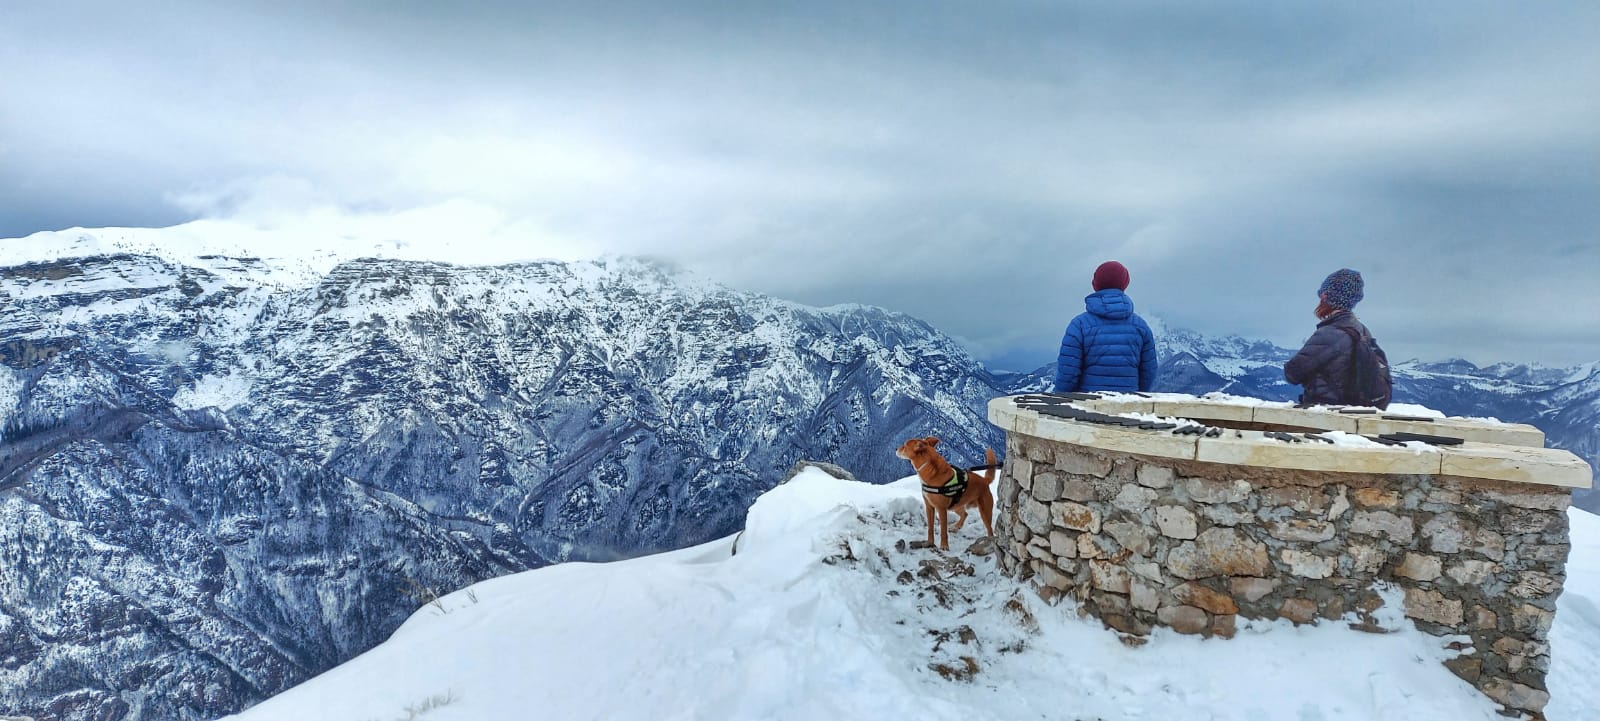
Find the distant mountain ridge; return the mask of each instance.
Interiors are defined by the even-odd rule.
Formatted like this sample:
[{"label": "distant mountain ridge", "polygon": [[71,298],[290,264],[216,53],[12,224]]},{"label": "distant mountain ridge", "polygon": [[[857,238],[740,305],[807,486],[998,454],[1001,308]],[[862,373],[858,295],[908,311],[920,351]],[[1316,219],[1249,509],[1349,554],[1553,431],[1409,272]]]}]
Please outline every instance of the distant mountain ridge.
[{"label": "distant mountain ridge", "polygon": [[[890,451],[905,435],[939,434],[951,459],[975,458],[1004,440],[984,417],[988,399],[1049,383],[1050,368],[1027,374],[990,374],[953,340],[916,318],[867,306],[813,308],[710,284],[639,259],[469,267],[415,260],[356,259],[319,265],[199,252],[177,255],[101,237],[60,234],[37,241],[60,245],[0,251],[0,712],[57,719],[214,718],[284,689],[373,646],[430,596],[487,578],[565,560],[603,560],[694,544],[739,529],[747,505],[801,458],[833,461],[871,482],[899,478],[909,470]],[[1475,368],[1453,364],[1401,364],[1397,397],[1455,413],[1534,421],[1559,445],[1595,458],[1596,369]],[[1287,398],[1279,369],[1288,352],[1264,342],[1163,329],[1161,389]]]}]

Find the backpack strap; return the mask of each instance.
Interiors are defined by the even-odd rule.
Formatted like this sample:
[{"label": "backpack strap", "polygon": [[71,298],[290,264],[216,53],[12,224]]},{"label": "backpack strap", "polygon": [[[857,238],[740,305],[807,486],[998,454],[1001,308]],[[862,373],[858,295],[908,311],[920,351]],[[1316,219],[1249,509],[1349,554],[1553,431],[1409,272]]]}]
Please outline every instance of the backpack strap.
[{"label": "backpack strap", "polygon": [[1346,326],[1334,326],[1351,338],[1352,342],[1344,389],[1344,399],[1347,404],[1355,404],[1363,402],[1359,397],[1361,390],[1358,386],[1358,355],[1363,334],[1356,329]]}]

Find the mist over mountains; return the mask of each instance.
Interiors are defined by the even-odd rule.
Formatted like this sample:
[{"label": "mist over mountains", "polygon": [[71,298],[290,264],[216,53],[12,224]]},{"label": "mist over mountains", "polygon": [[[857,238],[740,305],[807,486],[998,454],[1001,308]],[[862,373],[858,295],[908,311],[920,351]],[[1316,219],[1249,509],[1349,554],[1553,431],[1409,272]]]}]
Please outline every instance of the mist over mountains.
[{"label": "mist over mountains", "polygon": [[[88,254],[60,250],[0,261],[0,712],[56,719],[214,718],[265,698],[374,646],[428,598],[488,578],[556,562],[623,558],[707,541],[737,531],[751,501],[802,459],[830,460],[875,483],[907,475],[892,449],[906,435],[938,434],[952,459],[975,459],[1004,439],[984,418],[990,397],[1039,388],[1053,372],[990,373],[952,339],[911,316],[863,306],[813,308],[699,281],[639,259],[469,267],[414,260],[358,259],[318,266],[223,254],[164,254],[100,243]],[[1530,422],[1593,464],[1600,453],[1600,364],[1564,369],[1407,361],[1396,366],[1396,398],[1454,414]],[[1257,340],[1209,337],[1159,326],[1162,390],[1290,399],[1280,368],[1290,351]]]}]

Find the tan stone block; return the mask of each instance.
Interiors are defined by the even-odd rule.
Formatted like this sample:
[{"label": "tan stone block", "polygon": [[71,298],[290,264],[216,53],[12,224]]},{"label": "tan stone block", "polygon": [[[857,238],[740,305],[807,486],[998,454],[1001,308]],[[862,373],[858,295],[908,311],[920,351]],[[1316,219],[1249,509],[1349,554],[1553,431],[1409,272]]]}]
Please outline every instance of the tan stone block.
[{"label": "tan stone block", "polygon": [[1401,498],[1399,493],[1393,490],[1373,487],[1356,488],[1353,494],[1355,502],[1360,506],[1385,510],[1391,510],[1399,506]]},{"label": "tan stone block", "polygon": [[1440,473],[1444,475],[1500,480],[1537,485],[1571,488],[1588,488],[1592,485],[1593,471],[1584,461],[1568,451],[1555,449],[1514,447],[1467,442],[1461,445],[1441,447],[1442,460]]},{"label": "tan stone block", "polygon": [[1198,607],[1210,613],[1217,614],[1235,614],[1239,611],[1233,598],[1227,594],[1212,589],[1206,586],[1193,582],[1188,582],[1177,587],[1172,590],[1173,597],[1182,604]]},{"label": "tan stone block", "polygon": [[1326,557],[1295,549],[1281,549],[1279,553],[1280,560],[1288,566],[1291,574],[1301,577],[1313,579],[1323,579],[1333,575],[1337,560],[1333,557]]},{"label": "tan stone block", "polygon": [[1554,613],[1529,604],[1525,604],[1512,611],[1512,626],[1513,630],[1540,638],[1546,638],[1553,622]]},{"label": "tan stone block", "polygon": [[1335,430],[1353,433],[1357,432],[1358,426],[1356,418],[1329,411],[1272,406],[1259,406],[1254,409],[1253,420],[1257,423],[1331,431]]},{"label": "tan stone block", "polygon": [[1159,565],[1151,561],[1143,561],[1133,557],[1125,564],[1135,575],[1146,579],[1159,587],[1165,587],[1166,581]]},{"label": "tan stone block", "polygon": [[1276,468],[1330,472],[1350,472],[1380,474],[1414,474],[1437,475],[1440,468],[1440,455],[1432,452],[1419,453],[1408,449],[1379,445],[1367,446],[1340,446],[1314,442],[1290,443],[1265,437],[1260,431],[1242,431],[1236,438],[1231,431],[1215,438],[1200,438],[1196,447],[1196,460],[1261,468]]},{"label": "tan stone block", "polygon": [[1049,551],[1057,557],[1072,558],[1077,558],[1077,535],[1057,530],[1052,530],[1049,536]]},{"label": "tan stone block", "polygon": [[1078,536],[1077,540],[1078,550],[1078,557],[1082,559],[1093,559],[1102,557],[1105,553],[1095,541],[1095,537],[1086,533]]},{"label": "tan stone block", "polygon": [[1327,517],[1330,522],[1339,519],[1350,507],[1350,503],[1348,499],[1348,488],[1340,484],[1336,496],[1330,504]]},{"label": "tan stone block", "polygon": [[1548,692],[1535,689],[1526,685],[1495,677],[1486,682],[1480,687],[1485,695],[1508,707],[1538,713],[1544,709],[1550,699]]},{"label": "tan stone block", "polygon": [[1236,615],[1228,614],[1230,615],[1217,615],[1212,618],[1211,634],[1218,637],[1226,639],[1233,638],[1236,634]]},{"label": "tan stone block", "polygon": [[1244,577],[1232,577],[1230,581],[1230,588],[1234,596],[1244,598],[1247,602],[1254,603],[1272,592],[1279,586],[1280,582],[1276,579]]},{"label": "tan stone block", "polygon": [[1221,526],[1233,527],[1242,524],[1254,524],[1255,516],[1248,512],[1229,505],[1209,505],[1203,504],[1198,507],[1198,512],[1214,524]]},{"label": "tan stone block", "polygon": [[1210,504],[1238,503],[1248,497],[1253,487],[1245,480],[1219,481],[1197,478],[1184,478],[1177,482],[1177,486],[1196,502]]},{"label": "tan stone block", "polygon": [[1159,606],[1159,595],[1158,591],[1142,581],[1134,580],[1130,582],[1130,600],[1133,608],[1148,612],[1155,612]]},{"label": "tan stone block", "polygon": [[1061,493],[1061,477],[1054,473],[1045,472],[1037,474],[1033,479],[1030,495],[1037,500],[1043,502],[1051,502],[1057,500]]},{"label": "tan stone block", "polygon": [[1271,523],[1268,528],[1268,534],[1281,540],[1314,543],[1318,543],[1332,539],[1335,534],[1335,529],[1332,523],[1320,520],[1291,518]]},{"label": "tan stone block", "polygon": [[1350,533],[1368,535],[1383,535],[1398,543],[1409,543],[1415,535],[1414,520],[1408,516],[1398,516],[1387,511],[1379,511],[1359,511],[1355,513],[1349,527]]},{"label": "tan stone block", "polygon": [[1493,630],[1498,628],[1498,616],[1492,611],[1482,606],[1475,606],[1473,610],[1472,623],[1472,627],[1476,630]]},{"label": "tan stone block", "polygon": [[1125,568],[1103,560],[1093,560],[1089,564],[1091,583],[1095,588],[1112,593],[1126,594],[1130,592],[1131,577]]},{"label": "tan stone block", "polygon": [[1520,574],[1517,584],[1511,588],[1510,593],[1515,596],[1526,599],[1540,598],[1560,592],[1562,585],[1561,579],[1546,573],[1535,571],[1526,571]]},{"label": "tan stone block", "polygon": [[1280,617],[1290,620],[1298,625],[1311,624],[1316,620],[1318,609],[1316,602],[1308,599],[1296,598],[1290,598],[1283,601],[1278,612]]},{"label": "tan stone block", "polygon": [[1075,476],[1098,478],[1104,478],[1110,473],[1112,466],[1112,460],[1102,455],[1085,451],[1064,451],[1056,455],[1055,468],[1060,471]]},{"label": "tan stone block", "polygon": [[1208,629],[1210,621],[1205,612],[1201,609],[1191,606],[1181,605],[1161,608],[1157,612],[1157,618],[1162,624],[1172,628],[1179,633],[1190,634],[1200,634]]},{"label": "tan stone block", "polygon": [[1328,507],[1328,498],[1326,492],[1321,488],[1302,486],[1284,486],[1282,487],[1267,487],[1259,490],[1260,500],[1263,506],[1282,506],[1290,508],[1297,513],[1312,514],[1320,514]]},{"label": "tan stone block", "polygon": [[1213,527],[1200,534],[1195,542],[1186,541],[1168,552],[1167,568],[1174,575],[1191,580],[1219,575],[1240,576],[1266,576],[1271,568],[1265,545],[1242,535],[1232,529]]},{"label": "tan stone block", "polygon": [[1445,572],[1445,576],[1450,576],[1456,584],[1467,585],[1476,585],[1480,584],[1499,571],[1499,564],[1492,561],[1480,561],[1474,560],[1460,561],[1452,566]]},{"label": "tan stone block", "polygon": [[1484,499],[1491,502],[1525,508],[1542,510],[1565,511],[1570,506],[1571,493],[1553,489],[1540,489],[1530,488],[1524,492],[1483,491],[1479,494]]},{"label": "tan stone block", "polygon": [[1155,489],[1169,488],[1175,479],[1175,471],[1168,467],[1145,464],[1139,467],[1137,473],[1137,481],[1140,485]]},{"label": "tan stone block", "polygon": [[1463,502],[1463,495],[1458,491],[1437,487],[1430,489],[1426,498],[1427,502],[1450,506],[1460,506]]},{"label": "tan stone block", "polygon": [[1090,482],[1078,479],[1069,479],[1062,482],[1061,497],[1067,500],[1081,502],[1090,502],[1096,500],[1095,486]]},{"label": "tan stone block", "polygon": [[1499,522],[1495,527],[1497,531],[1509,535],[1542,533],[1550,530],[1554,525],[1566,530],[1562,513],[1519,508],[1509,508],[1502,511]]},{"label": "tan stone block", "polygon": [[1405,577],[1420,581],[1431,581],[1437,579],[1441,574],[1441,560],[1436,556],[1407,552],[1401,564],[1396,570],[1396,574]]},{"label": "tan stone block", "polygon": [[1481,676],[1482,664],[1482,659],[1474,655],[1464,655],[1448,659],[1444,663],[1445,667],[1452,671],[1457,676],[1471,683],[1476,683]]},{"label": "tan stone block", "polygon": [[1517,551],[1521,560],[1534,564],[1554,564],[1558,567],[1564,566],[1570,554],[1570,544],[1564,543],[1556,544],[1536,543],[1525,540]]},{"label": "tan stone block", "polygon": [[[1189,460],[1194,458],[1195,438],[1191,436],[1178,436],[1163,432],[1094,424],[1041,415],[1035,411],[1019,409],[1007,397],[993,400],[989,406],[989,420],[1004,430],[1045,440],[1115,453],[1124,453]],[[1058,457],[1057,468],[1068,473],[1075,473],[1073,469],[1063,467]],[[1109,472],[1109,465],[1098,476]]]},{"label": "tan stone block", "polygon": [[1111,503],[1114,507],[1136,514],[1144,512],[1157,497],[1157,492],[1149,488],[1137,485],[1125,485]]},{"label": "tan stone block", "polygon": [[1105,533],[1115,539],[1120,546],[1140,556],[1148,556],[1151,551],[1151,539],[1149,530],[1140,524],[1128,522],[1113,522],[1104,525]]},{"label": "tan stone block", "polygon": [[1490,530],[1480,528],[1473,537],[1471,550],[1488,558],[1498,561],[1503,559],[1505,552],[1505,538],[1500,534]]},{"label": "tan stone block", "polygon": [[1464,620],[1463,603],[1458,600],[1446,597],[1438,591],[1407,587],[1404,591],[1405,616],[1412,618],[1451,627],[1459,626]]},{"label": "tan stone block", "polygon": [[1194,514],[1186,508],[1179,506],[1161,506],[1156,509],[1155,514],[1156,524],[1161,534],[1167,537],[1177,539],[1194,539],[1197,535],[1197,521]]},{"label": "tan stone block", "polygon": [[1088,506],[1073,502],[1060,502],[1054,505],[1057,511],[1057,518],[1061,525],[1067,529],[1094,534],[1100,532],[1102,519],[1100,512]]},{"label": "tan stone block", "polygon": [[1210,401],[1201,398],[1168,400],[1157,398],[1153,405],[1153,413],[1163,417],[1189,419],[1202,422],[1218,421],[1252,422],[1254,413],[1253,407],[1222,401]]},{"label": "tan stone block", "polygon": [[1443,418],[1431,421],[1403,421],[1387,419],[1377,416],[1369,416],[1358,419],[1358,433],[1365,435],[1378,435],[1394,433],[1413,433],[1460,438],[1469,442],[1540,448],[1544,445],[1544,434],[1535,427],[1522,424],[1498,423],[1490,424],[1455,418]]},{"label": "tan stone block", "polygon": [[1050,530],[1051,522],[1049,511],[1049,506],[1030,497],[1024,497],[1019,499],[1018,507],[1019,511],[1019,519],[1034,535],[1045,534]]},{"label": "tan stone block", "polygon": [[1133,413],[1149,415],[1154,414],[1155,400],[1141,396],[1125,395],[1110,395],[1098,400],[1084,402],[1081,404],[1092,410],[1113,415],[1128,413]]},{"label": "tan stone block", "polygon": [[1035,582],[1041,586],[1051,587],[1061,591],[1065,591],[1073,587],[1073,581],[1071,577],[1061,572],[1050,563],[1041,563],[1035,567]]},{"label": "tan stone block", "polygon": [[1454,554],[1469,546],[1472,538],[1476,533],[1476,526],[1467,522],[1455,513],[1448,512],[1438,514],[1423,524],[1421,531],[1429,549],[1439,553]]},{"label": "tan stone block", "polygon": [[1502,637],[1494,642],[1492,646],[1495,653],[1505,659],[1509,672],[1516,673],[1530,665],[1534,659],[1540,656],[1549,654],[1550,650],[1549,644],[1533,641],[1524,641],[1509,637]]},{"label": "tan stone block", "polygon": [[1352,544],[1346,550],[1345,556],[1350,560],[1351,575],[1358,576],[1369,576],[1375,574],[1380,570],[1387,559],[1386,555],[1380,548],[1359,544]]}]

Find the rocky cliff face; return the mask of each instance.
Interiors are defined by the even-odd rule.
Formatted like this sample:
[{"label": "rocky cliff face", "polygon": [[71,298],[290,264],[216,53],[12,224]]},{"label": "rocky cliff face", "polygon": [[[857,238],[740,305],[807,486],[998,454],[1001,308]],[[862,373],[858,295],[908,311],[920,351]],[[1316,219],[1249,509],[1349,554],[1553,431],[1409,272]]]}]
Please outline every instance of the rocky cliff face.
[{"label": "rocky cliff face", "polygon": [[889,480],[909,471],[891,452],[903,435],[934,433],[949,440],[952,458],[976,458],[999,439],[981,416],[985,400],[1005,391],[956,344],[915,319],[864,306],[815,309],[683,279],[646,262],[544,263],[488,268],[373,260],[348,262],[308,282],[251,259],[209,257],[182,263],[147,255],[125,254],[27,264],[3,270],[4,316],[0,357],[0,711],[51,719],[210,718],[247,705],[347,659],[386,637],[429,593],[556,561],[611,559],[702,542],[737,530],[749,503],[802,457],[834,461],[868,479]]}]

